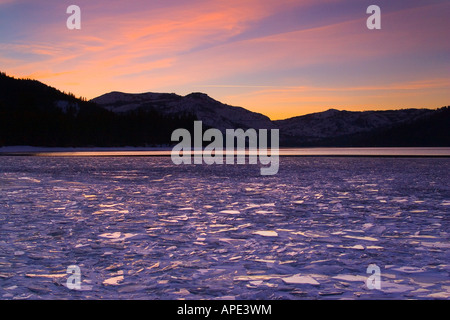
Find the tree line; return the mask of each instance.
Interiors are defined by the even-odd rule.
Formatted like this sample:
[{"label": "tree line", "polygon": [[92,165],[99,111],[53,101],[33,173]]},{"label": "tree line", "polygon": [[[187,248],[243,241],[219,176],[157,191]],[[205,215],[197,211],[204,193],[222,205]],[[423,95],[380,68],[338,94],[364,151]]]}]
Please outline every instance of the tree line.
[{"label": "tree line", "polygon": [[[182,127],[191,127],[196,118],[190,114],[170,115],[165,115],[152,108],[139,109],[123,113],[115,113],[100,107],[95,104],[45,85],[36,80],[24,79],[17,79],[8,76],[4,73],[0,73],[0,146],[17,145],[43,146],[54,147],[84,147],[155,146],[171,144],[171,133],[176,129]],[[62,101],[67,106],[64,108],[58,107],[58,101]]]}]

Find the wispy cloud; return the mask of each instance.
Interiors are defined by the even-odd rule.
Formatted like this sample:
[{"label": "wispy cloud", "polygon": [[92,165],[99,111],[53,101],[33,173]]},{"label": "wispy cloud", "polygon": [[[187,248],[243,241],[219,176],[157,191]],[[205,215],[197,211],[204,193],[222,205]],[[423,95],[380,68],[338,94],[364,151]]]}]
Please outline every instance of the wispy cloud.
[{"label": "wispy cloud", "polygon": [[[0,30],[0,62],[4,71],[19,76],[35,76],[56,87],[91,98],[112,90],[136,92],[153,91],[168,91],[183,94],[193,91],[205,91],[216,98],[277,117],[346,104],[360,108],[377,103],[382,107],[397,107],[400,97],[408,104],[424,103],[428,98],[428,105],[441,103],[450,97],[446,75],[450,70],[448,59],[450,48],[446,32],[450,27],[450,23],[446,14],[450,8],[449,1],[429,1],[415,0],[400,4],[384,0],[379,1],[382,11],[382,30],[371,32],[365,26],[366,15],[364,5],[360,0],[330,0],[317,2],[312,0],[200,0],[134,1],[128,4],[122,1],[96,1],[78,0],[82,11],[82,30],[70,31],[65,26],[65,3],[45,0],[37,5],[34,1],[22,0],[19,7],[16,2],[0,0],[0,4],[6,4],[2,24],[8,24],[9,34]],[[23,4],[30,4],[29,12],[20,12],[22,23],[11,18],[24,8]]]}]

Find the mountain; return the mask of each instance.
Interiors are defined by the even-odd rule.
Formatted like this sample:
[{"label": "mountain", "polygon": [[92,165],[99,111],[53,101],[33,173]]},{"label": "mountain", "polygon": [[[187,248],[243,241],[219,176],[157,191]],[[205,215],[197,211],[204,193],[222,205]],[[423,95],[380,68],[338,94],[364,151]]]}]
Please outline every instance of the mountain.
[{"label": "mountain", "polygon": [[222,130],[240,128],[262,128],[271,129],[278,128],[280,132],[280,145],[293,147],[334,146],[450,146],[450,139],[448,135],[448,108],[436,110],[426,109],[408,109],[381,111],[364,111],[360,112],[342,111],[332,109],[325,111],[276,121],[272,121],[266,116],[249,111],[243,108],[230,106],[215,100],[203,93],[192,93],[186,96],[164,93],[149,93],[133,94],[118,92],[112,92],[90,100],[108,110],[118,114],[135,110],[155,110],[167,115],[184,114],[192,114],[198,119],[203,121],[204,125]]},{"label": "mountain", "polygon": [[90,146],[105,147],[172,145],[171,134],[176,128],[185,128],[192,131],[194,120],[202,120],[205,128],[210,127],[221,129],[252,128],[280,129],[280,147],[340,147],[405,146],[416,147],[431,146],[450,147],[450,108],[446,107],[435,110],[427,109],[409,109],[382,111],[366,111],[362,112],[340,111],[334,109],[272,122],[268,117],[245,109],[224,104],[202,93],[192,93],[185,96],[165,93],[149,93],[133,94],[118,92],[107,93],[89,101],[58,90],[35,80],[27,79],[17,79],[0,72],[0,146],[22,145],[39,146],[80,147]]},{"label": "mountain", "polygon": [[367,132],[338,137],[328,140],[327,145],[346,146],[356,146],[376,147],[380,146],[389,147],[450,147],[450,107],[444,107],[425,114],[418,118],[413,119],[409,121],[402,121],[394,125],[379,128]]},{"label": "mountain", "polygon": [[450,125],[448,107],[436,110],[426,109],[409,109],[382,111],[366,111],[362,112],[340,111],[333,109],[322,112],[305,115],[284,120],[274,121],[280,130],[281,139],[284,145],[295,146],[414,146],[419,145],[424,146],[443,145],[450,145],[449,131]]},{"label": "mountain", "polygon": [[22,145],[58,147],[82,147],[97,146],[101,147],[120,146],[148,146],[170,144],[170,137],[173,130],[182,127],[190,127],[196,118],[190,115],[167,115],[151,110],[135,110],[118,114],[103,108],[94,103],[76,97],[72,94],[62,92],[35,80],[25,79],[17,79],[0,72],[0,146]]},{"label": "mountain", "polygon": [[4,73],[0,73],[0,107],[18,109],[22,108],[25,109],[36,108],[42,111],[54,111],[58,109],[63,111],[67,111],[70,109],[79,110],[81,105],[86,105],[86,101],[82,99],[77,99],[72,93],[65,93],[44,84],[38,81],[30,79],[18,79],[8,76]]},{"label": "mountain", "polygon": [[315,113],[283,120],[275,121],[278,127],[283,130],[284,134],[313,140],[318,139],[327,138],[339,135],[345,135],[362,132],[366,132],[383,127],[390,126],[404,122],[412,121],[426,115],[433,113],[433,110],[423,109],[413,109],[389,111],[370,111],[360,112],[340,111],[333,109],[323,112]]},{"label": "mountain", "polygon": [[201,120],[206,127],[216,128],[222,131],[229,128],[253,128],[257,129],[264,128],[275,128],[275,126],[267,116],[247,110],[241,107],[236,107],[225,104],[215,100],[204,93],[192,93],[185,96],[181,96],[176,94],[160,93],[149,93],[133,94],[118,92],[111,92],[90,100],[108,110],[118,113],[128,112],[134,110],[144,109],[142,110],[152,109],[163,114],[169,115],[190,114]]}]

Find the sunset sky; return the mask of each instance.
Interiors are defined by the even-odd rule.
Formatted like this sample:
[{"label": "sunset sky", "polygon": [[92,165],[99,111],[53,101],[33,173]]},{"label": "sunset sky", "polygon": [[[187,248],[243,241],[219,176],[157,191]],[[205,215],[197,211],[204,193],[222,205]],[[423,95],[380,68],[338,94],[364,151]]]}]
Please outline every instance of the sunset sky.
[{"label": "sunset sky", "polygon": [[[407,108],[435,108],[450,104],[450,0],[176,0],[136,0],[132,1],[100,0],[0,0],[0,70],[15,77],[31,77],[62,90],[90,99],[110,91],[138,92],[172,92],[183,95],[193,92],[203,92],[220,101],[262,113],[273,119],[281,119],[332,108],[351,110],[377,110]],[[75,4],[81,8],[81,30],[69,30],[66,26],[67,6]],[[381,30],[368,30],[366,9],[371,3],[381,7]]]}]

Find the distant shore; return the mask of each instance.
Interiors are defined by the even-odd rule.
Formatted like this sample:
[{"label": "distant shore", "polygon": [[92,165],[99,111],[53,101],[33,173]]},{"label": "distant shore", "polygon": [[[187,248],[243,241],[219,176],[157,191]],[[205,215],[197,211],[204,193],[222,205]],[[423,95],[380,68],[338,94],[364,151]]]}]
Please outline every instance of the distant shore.
[{"label": "distant shore", "polygon": [[136,147],[132,146],[116,147],[52,147],[30,146],[4,146],[0,148],[0,153],[30,152],[80,152],[87,151],[91,152],[98,151],[98,152],[105,151],[170,151],[171,147],[167,146],[153,147]]},{"label": "distant shore", "polygon": [[[322,147],[312,148],[279,148],[279,156],[357,156],[384,157],[450,157],[450,147],[355,147],[351,148],[347,147]],[[6,146],[0,148],[0,155],[5,156],[11,155],[18,156],[96,156],[170,156],[172,148],[167,146],[155,147],[134,147],[130,146],[126,147],[45,147],[23,146]]]}]

